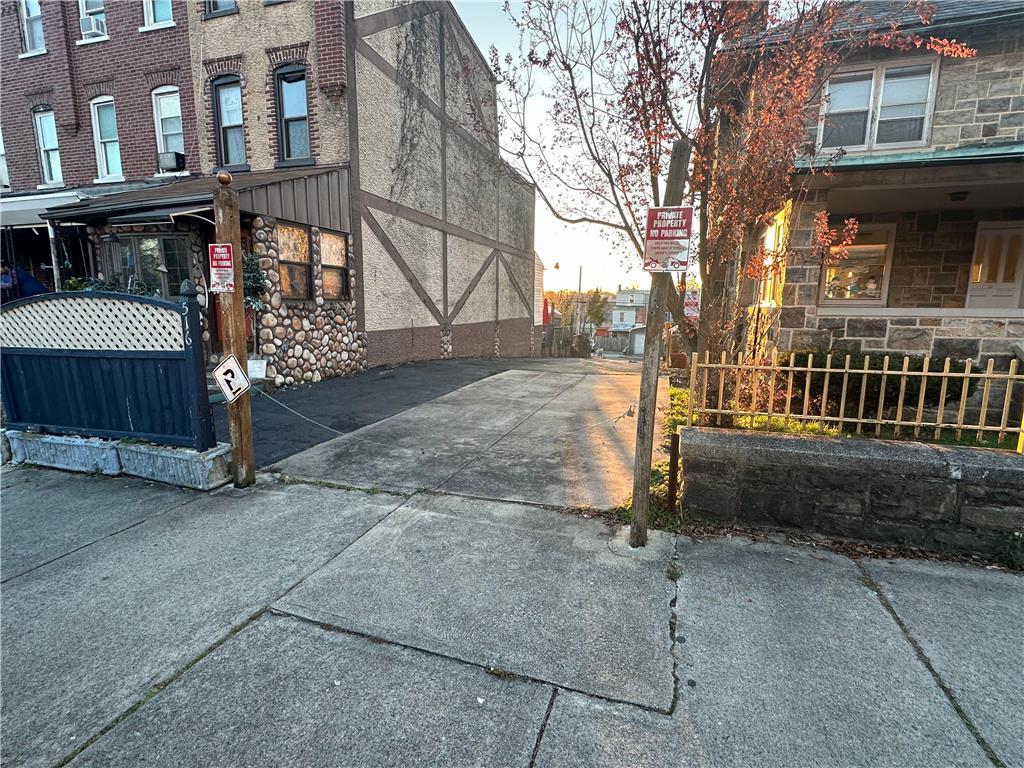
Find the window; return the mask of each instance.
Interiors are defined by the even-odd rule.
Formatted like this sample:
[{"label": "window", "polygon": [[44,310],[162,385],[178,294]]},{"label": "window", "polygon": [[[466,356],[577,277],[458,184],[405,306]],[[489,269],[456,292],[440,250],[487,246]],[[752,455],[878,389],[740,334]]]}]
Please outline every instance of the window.
[{"label": "window", "polygon": [[145,25],[142,30],[154,28],[174,26],[173,15],[172,0],[143,0],[143,5]]},{"label": "window", "polygon": [[982,222],[978,226],[969,283],[967,304],[969,308],[1024,308],[1024,222]]},{"label": "window", "polygon": [[18,6],[21,19],[22,47],[23,55],[41,53],[45,52],[45,41],[41,11],[41,0],[19,0]]},{"label": "window", "polygon": [[275,73],[277,100],[279,158],[282,162],[310,158],[310,151],[305,68],[300,66],[288,66],[280,69]]},{"label": "window", "polygon": [[98,175],[97,182],[123,180],[115,107],[112,97],[102,96],[90,101]]},{"label": "window", "polygon": [[80,27],[82,38],[80,42],[107,40],[107,33],[104,0],[79,0]]},{"label": "window", "polygon": [[240,81],[237,76],[229,76],[213,81],[215,117],[217,129],[216,136],[218,164],[225,167],[242,166],[246,162],[242,99]]},{"label": "window", "polygon": [[322,268],[323,296],[326,300],[338,300],[347,299],[349,295],[349,277],[347,265],[347,241],[344,235],[321,231],[320,251]]},{"label": "window", "polygon": [[309,231],[303,227],[278,223],[277,227],[279,262],[280,287],[283,298],[305,300],[311,298],[311,267],[309,251]]},{"label": "window", "polygon": [[63,182],[54,111],[46,110],[33,113],[36,139],[39,156],[41,181],[43,185],[61,185]]},{"label": "window", "polygon": [[622,310],[619,313],[619,320],[620,322],[624,322],[625,314]]},{"label": "window", "polygon": [[781,302],[785,261],[784,256],[788,246],[789,234],[789,223],[792,210],[792,201],[787,201],[786,205],[775,215],[765,230],[761,243],[764,250],[764,272],[758,280],[757,291],[757,305],[762,306],[778,306]]},{"label": "window", "polygon": [[236,0],[206,0],[205,5],[205,18],[207,18],[235,13],[238,11]]},{"label": "window", "polygon": [[184,144],[179,93],[178,88],[171,86],[163,86],[153,91],[152,95],[155,126],[158,152],[176,152],[184,154]]},{"label": "window", "polygon": [[110,276],[120,274],[123,286],[136,286],[141,283],[165,297],[172,298],[179,296],[181,282],[190,276],[188,239],[178,236],[130,235],[118,234],[108,239],[106,252],[107,266]]},{"label": "window", "polygon": [[879,65],[872,69],[837,74],[828,81],[818,129],[819,146],[823,149],[845,149],[851,151],[926,145],[932,108],[935,64],[930,62],[896,66]]},{"label": "window", "polygon": [[847,257],[833,264],[823,266],[819,300],[822,305],[884,306],[887,293],[895,229],[891,226],[861,227],[853,244],[847,248]]},{"label": "window", "polygon": [[0,190],[7,191],[11,189],[10,179],[8,169],[2,135],[2,131],[0,131]]}]

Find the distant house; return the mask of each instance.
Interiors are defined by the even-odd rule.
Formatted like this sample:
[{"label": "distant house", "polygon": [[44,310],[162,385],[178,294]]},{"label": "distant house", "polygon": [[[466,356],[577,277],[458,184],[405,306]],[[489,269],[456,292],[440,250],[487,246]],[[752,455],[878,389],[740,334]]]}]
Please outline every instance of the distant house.
[{"label": "distant house", "polygon": [[944,59],[920,49],[903,52],[870,47],[844,62],[828,82],[809,135],[821,155],[839,156],[829,174],[819,173],[808,179],[809,192],[790,223],[778,221],[763,234],[767,242],[779,237],[779,226],[794,226],[794,248],[807,244],[813,214],[826,209],[834,226],[851,217],[859,221],[859,231],[847,257],[829,265],[791,262],[779,275],[748,285],[749,331],[760,327],[778,350],[823,349],[902,354],[910,353],[1007,364],[1015,346],[1024,339],[1024,16],[1020,0],[965,3],[935,2],[934,34],[955,39],[977,49],[976,58]]},{"label": "distant house", "polygon": [[647,319],[647,306],[650,293],[649,289],[630,288],[624,289],[619,287],[612,305],[609,332],[613,339],[621,340],[621,349],[632,354],[642,353],[644,335]]}]

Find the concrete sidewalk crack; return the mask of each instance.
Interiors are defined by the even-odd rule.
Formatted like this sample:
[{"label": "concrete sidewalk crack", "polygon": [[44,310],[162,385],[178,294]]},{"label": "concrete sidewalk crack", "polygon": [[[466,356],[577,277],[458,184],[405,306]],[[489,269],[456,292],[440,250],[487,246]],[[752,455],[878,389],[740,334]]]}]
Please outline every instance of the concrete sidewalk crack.
[{"label": "concrete sidewalk crack", "polygon": [[13,575],[0,580],[0,585],[2,585],[29,574],[107,539],[151,521],[166,514],[180,509],[199,500],[201,496],[185,500],[178,504],[160,511],[117,530],[105,534],[52,558]]},{"label": "concrete sidewalk crack", "polygon": [[679,580],[681,575],[678,566],[678,537],[673,537],[673,549],[668,572],[672,574],[674,585],[673,597],[670,603],[669,629],[670,639],[670,649],[672,664],[672,696],[669,711],[670,715],[675,713],[679,699],[679,664],[678,629],[679,617],[678,613],[679,593]]},{"label": "concrete sidewalk crack", "polygon": [[144,692],[142,696],[107,724],[68,754],[54,764],[53,768],[63,768],[87,749],[154,698],[159,693],[185,674],[206,657],[265,613],[267,608],[263,607],[229,629],[224,635],[205,648],[168,676],[154,684]]},{"label": "concrete sidewalk crack", "polygon": [[999,757],[959,702],[954,692],[941,676],[909,629],[885,594],[881,586],[870,574],[860,561],[854,561],[861,574],[861,582],[874,592],[884,609],[888,612],[919,659],[932,676],[935,682],[947,699],[961,721],[974,738],[989,760],[995,768],[1006,768],[1006,765]]},{"label": "concrete sidewalk crack", "polygon": [[[374,643],[388,645],[412,651],[481,670],[489,674],[506,679],[514,679],[555,688],[560,690],[578,694],[607,703],[626,706],[659,715],[668,715],[672,713],[666,709],[595,693],[525,674],[495,667],[422,647],[413,645],[332,623],[321,615],[339,619],[344,618],[322,611],[313,611],[318,617],[307,616],[272,604],[269,609],[270,614],[289,618],[318,627],[324,631],[335,632],[361,638]],[[291,602],[290,607],[309,610],[307,606]]]},{"label": "concrete sidewalk crack", "polygon": [[288,587],[242,621],[229,628],[226,633],[210,644],[165,678],[152,685],[131,705],[72,751],[54,764],[53,768],[62,768],[154,698],[162,691],[183,676],[197,664],[229,640],[262,616],[272,610],[270,606],[282,599],[311,576],[319,572],[408,502],[410,498],[406,498],[358,536]]},{"label": "concrete sidewalk crack", "polygon": [[528,764],[528,768],[534,768],[549,719],[554,707],[558,691],[558,688],[553,688],[546,710],[545,714],[538,732],[535,744]]}]

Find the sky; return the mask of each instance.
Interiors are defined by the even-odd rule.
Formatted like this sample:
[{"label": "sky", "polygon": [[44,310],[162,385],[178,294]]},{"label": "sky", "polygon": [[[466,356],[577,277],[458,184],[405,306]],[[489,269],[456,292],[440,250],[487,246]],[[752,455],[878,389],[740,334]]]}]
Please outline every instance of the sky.
[{"label": "sky", "polygon": [[[559,222],[538,197],[536,207],[535,250],[545,266],[544,279],[545,290],[576,289],[580,278],[579,270],[582,265],[582,285],[584,290],[598,288],[613,292],[619,287],[649,287],[651,278],[641,269],[639,260],[632,251],[621,247],[614,248],[594,226],[568,225]],[[455,0],[454,5],[478,46],[486,57],[491,46],[495,46],[501,55],[511,51],[515,57],[519,50],[519,35],[515,27],[502,8],[502,2],[485,0]],[[513,12],[518,13],[520,3],[511,3]]]}]

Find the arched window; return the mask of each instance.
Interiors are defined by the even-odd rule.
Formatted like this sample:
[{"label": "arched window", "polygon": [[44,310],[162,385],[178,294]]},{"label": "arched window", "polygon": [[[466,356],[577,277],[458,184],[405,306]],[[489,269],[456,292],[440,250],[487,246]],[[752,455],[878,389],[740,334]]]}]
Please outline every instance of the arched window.
[{"label": "arched window", "polygon": [[311,158],[305,66],[293,64],[278,68],[274,74],[275,81],[278,145],[278,160],[285,164],[294,161],[307,161]]},{"label": "arched window", "polygon": [[97,182],[114,181],[123,181],[119,141],[115,107],[113,98],[109,96],[98,96],[90,101],[94,142],[98,170]]},{"label": "arched window", "polygon": [[180,103],[179,89],[174,86],[162,86],[152,90],[152,97],[157,149],[158,153],[171,152],[176,152],[184,154],[184,142]]},{"label": "arched window", "polygon": [[244,166],[246,162],[242,96],[240,78],[236,75],[226,75],[215,79],[211,83],[213,99],[217,161],[219,166],[230,167]]}]

